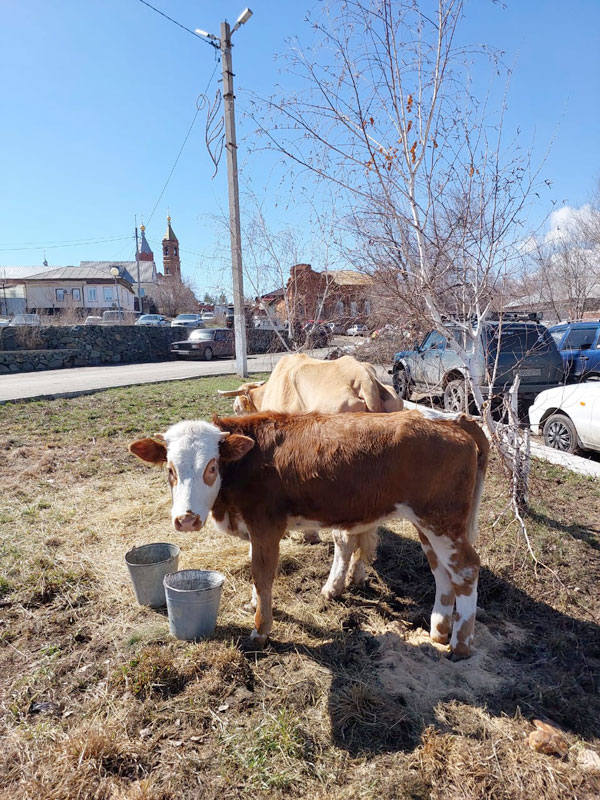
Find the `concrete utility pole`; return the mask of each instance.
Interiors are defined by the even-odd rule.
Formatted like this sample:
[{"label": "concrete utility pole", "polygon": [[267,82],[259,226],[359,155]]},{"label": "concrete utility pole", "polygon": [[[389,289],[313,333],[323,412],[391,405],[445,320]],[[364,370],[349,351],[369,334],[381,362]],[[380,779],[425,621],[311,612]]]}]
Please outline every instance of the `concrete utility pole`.
[{"label": "concrete utility pole", "polygon": [[138,312],[142,313],[141,285],[140,280],[140,272],[139,253],[138,238],[138,234],[137,219],[135,222],[135,241],[136,245],[135,249],[136,255],[137,277],[137,285],[138,307]]},{"label": "concrete utility pole", "polygon": [[234,326],[236,350],[236,370],[238,375],[245,378],[248,376],[247,361],[246,322],[244,302],[239,195],[233,80],[231,45],[231,33],[229,23],[221,22],[221,42],[225,128],[227,157],[232,271],[234,310]]},{"label": "concrete utility pole", "polygon": [[228,175],[231,253],[232,257],[232,277],[234,308],[234,325],[236,356],[236,372],[241,377],[247,377],[247,350],[246,321],[244,301],[239,197],[234,98],[231,45],[231,37],[252,15],[252,11],[247,7],[238,18],[232,30],[228,22],[221,22],[220,41],[216,36],[196,28],[196,33],[210,40],[212,44],[220,49],[222,57],[224,112]]}]

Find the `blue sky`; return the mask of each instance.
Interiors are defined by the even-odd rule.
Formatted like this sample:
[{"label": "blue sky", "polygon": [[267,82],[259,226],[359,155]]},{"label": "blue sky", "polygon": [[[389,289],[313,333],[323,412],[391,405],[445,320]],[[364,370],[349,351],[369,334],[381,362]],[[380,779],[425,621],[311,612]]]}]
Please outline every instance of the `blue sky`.
[{"label": "blue sky", "polygon": [[[227,214],[227,190],[224,158],[216,178],[204,144],[204,114],[200,114],[170,182],[154,214],[150,216],[192,121],[197,96],[204,91],[215,68],[214,50],[150,10],[138,0],[23,0],[3,6],[0,36],[2,190],[0,194],[0,265],[40,265],[45,248],[49,265],[78,264],[80,260],[133,258],[134,214],[145,219],[148,237],[158,256],[168,208],[181,245],[183,276],[192,279],[200,293],[228,286],[228,236],[216,218]],[[506,0],[506,7],[488,0],[468,0],[460,33],[462,42],[485,43],[503,50],[514,69],[508,100],[507,133],[520,127],[524,143],[535,141],[535,157],[539,159],[551,147],[541,175],[552,182],[552,188],[530,212],[533,227],[552,209],[551,200],[576,207],[585,203],[600,172],[598,158],[600,51],[600,3],[596,0]],[[292,204],[271,202],[277,189],[271,159],[246,149],[253,139],[253,123],[242,115],[249,102],[249,88],[265,96],[288,81],[276,56],[284,51],[290,34],[308,43],[312,32],[303,20],[312,3],[260,0],[250,3],[255,16],[234,35],[234,57],[242,180],[251,180],[258,196],[267,198],[268,221],[275,227],[301,224]],[[233,23],[243,8],[243,0],[150,0],[153,4],[191,29],[199,27],[218,34],[223,17]],[[208,93],[213,98],[221,68],[217,65]]]}]

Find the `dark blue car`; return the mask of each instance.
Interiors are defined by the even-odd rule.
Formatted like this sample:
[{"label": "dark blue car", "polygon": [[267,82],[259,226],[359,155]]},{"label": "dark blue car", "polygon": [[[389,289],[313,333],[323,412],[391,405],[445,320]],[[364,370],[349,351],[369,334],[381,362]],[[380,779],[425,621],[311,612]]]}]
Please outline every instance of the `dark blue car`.
[{"label": "dark blue car", "polygon": [[595,378],[600,379],[600,320],[595,322],[589,321],[562,323],[548,329],[556,344],[562,356],[568,381],[572,382]]}]

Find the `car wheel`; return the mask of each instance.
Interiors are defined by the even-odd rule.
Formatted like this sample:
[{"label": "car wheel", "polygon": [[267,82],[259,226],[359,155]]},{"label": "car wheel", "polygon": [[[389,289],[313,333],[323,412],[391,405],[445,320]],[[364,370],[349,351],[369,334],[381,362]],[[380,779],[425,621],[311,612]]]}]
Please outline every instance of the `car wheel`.
[{"label": "car wheel", "polygon": [[562,452],[573,454],[578,450],[578,437],[576,429],[571,419],[563,414],[554,414],[548,418],[544,424],[543,432],[544,442],[547,446]]},{"label": "car wheel", "polygon": [[204,352],[204,357],[206,361],[208,361],[212,360],[213,356],[213,352],[211,348],[207,347]]},{"label": "car wheel", "polygon": [[468,412],[468,396],[464,379],[457,379],[449,382],[445,389],[443,398],[445,411],[452,412]]},{"label": "car wheel", "polygon": [[409,381],[405,370],[403,368],[395,370],[393,374],[393,386],[399,397],[403,400],[410,400],[411,392]]}]

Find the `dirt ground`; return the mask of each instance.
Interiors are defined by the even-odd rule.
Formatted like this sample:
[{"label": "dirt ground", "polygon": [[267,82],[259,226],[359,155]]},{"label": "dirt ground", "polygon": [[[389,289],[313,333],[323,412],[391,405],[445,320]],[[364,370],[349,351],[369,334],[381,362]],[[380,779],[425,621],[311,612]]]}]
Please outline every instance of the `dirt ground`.
[{"label": "dirt ground", "polygon": [[[328,531],[319,545],[307,545],[294,537],[284,540],[275,591],[274,638],[262,653],[244,653],[240,645],[253,625],[247,609],[251,586],[246,544],[208,527],[199,534],[177,534],[170,525],[166,476],[129,456],[126,443],[139,434],[151,434],[173,421],[229,410],[229,404],[215,398],[215,389],[235,384],[231,377],[117,390],[87,397],[1,406],[0,580],[0,796],[13,798],[178,800],[182,798],[482,798],[551,798],[591,800],[600,796],[600,489],[596,482],[543,463],[534,464],[528,533],[539,563],[534,565],[509,511],[506,479],[494,459],[490,467],[480,519],[481,572],[474,655],[456,664],[426,636],[435,585],[412,525],[398,522],[380,529],[380,545],[366,587],[330,604],[320,596],[334,552]],[[133,544],[169,540],[181,546],[180,568],[219,568],[226,577],[217,629],[212,639],[195,644],[170,638],[165,614],[136,605],[123,558]],[[562,757],[533,751],[526,743],[535,719],[549,721],[562,731],[567,747]]]}]

